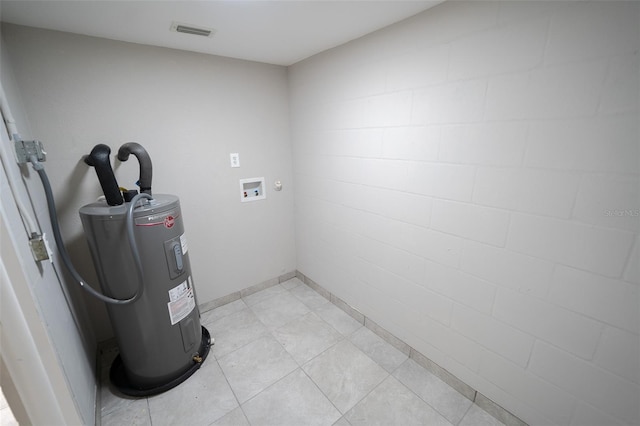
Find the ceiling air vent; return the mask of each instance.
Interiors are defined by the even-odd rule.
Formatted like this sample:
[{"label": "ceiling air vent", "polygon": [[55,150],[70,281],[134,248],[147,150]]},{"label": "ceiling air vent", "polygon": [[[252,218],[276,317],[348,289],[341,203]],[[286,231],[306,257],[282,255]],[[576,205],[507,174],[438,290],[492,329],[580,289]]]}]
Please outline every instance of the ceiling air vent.
[{"label": "ceiling air vent", "polygon": [[171,26],[171,31],[201,36],[207,37],[211,37],[215,32],[215,30],[208,28],[195,26],[181,23],[173,22]]}]

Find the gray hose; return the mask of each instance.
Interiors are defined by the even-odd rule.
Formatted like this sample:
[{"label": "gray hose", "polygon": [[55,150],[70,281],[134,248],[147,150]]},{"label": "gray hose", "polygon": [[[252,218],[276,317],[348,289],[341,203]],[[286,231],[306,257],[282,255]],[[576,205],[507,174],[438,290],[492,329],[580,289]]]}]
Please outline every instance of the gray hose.
[{"label": "gray hose", "polygon": [[77,283],[86,291],[93,296],[106,303],[121,305],[135,302],[142,296],[144,288],[143,283],[143,273],[142,266],[133,231],[133,210],[136,202],[141,198],[151,198],[148,194],[138,194],[132,201],[129,207],[128,214],[128,238],[135,262],[138,279],[138,286],[134,295],[126,299],[117,299],[109,297],[97,291],[87,284],[74,267],[64,244],[60,231],[55,204],[51,187],[48,177],[41,163],[33,156],[29,159],[34,168],[38,173],[43,185],[47,202],[50,219],[54,236],[58,250],[65,266]]},{"label": "gray hose", "polygon": [[139,193],[133,197],[128,207],[127,214],[127,234],[133,258],[136,265],[136,269],[139,286],[138,290],[141,294],[143,290],[142,282],[143,284],[143,276],[142,263],[134,232],[134,226],[135,224],[133,214],[136,204],[142,199],[152,200],[154,198],[150,195],[145,193]]}]

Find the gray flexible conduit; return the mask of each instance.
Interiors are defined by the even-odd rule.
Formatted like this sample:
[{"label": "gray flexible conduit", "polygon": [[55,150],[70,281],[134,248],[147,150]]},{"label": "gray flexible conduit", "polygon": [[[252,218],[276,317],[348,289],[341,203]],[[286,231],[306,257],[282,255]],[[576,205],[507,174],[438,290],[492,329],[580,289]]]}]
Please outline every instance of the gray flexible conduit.
[{"label": "gray flexible conduit", "polygon": [[40,164],[35,156],[30,158],[33,167],[38,173],[43,185],[47,202],[50,219],[55,240],[57,247],[64,264],[69,272],[78,284],[86,291],[93,296],[106,303],[121,305],[133,303],[141,297],[144,289],[143,282],[143,272],[142,265],[137,245],[135,240],[134,229],[133,212],[135,205],[141,198],[152,199],[150,195],[142,193],[135,196],[128,207],[127,216],[127,233],[135,264],[138,281],[138,285],[135,294],[129,298],[125,299],[116,299],[105,295],[97,291],[87,284],[74,267],[64,244],[60,231],[56,209],[50,182],[42,164]]}]

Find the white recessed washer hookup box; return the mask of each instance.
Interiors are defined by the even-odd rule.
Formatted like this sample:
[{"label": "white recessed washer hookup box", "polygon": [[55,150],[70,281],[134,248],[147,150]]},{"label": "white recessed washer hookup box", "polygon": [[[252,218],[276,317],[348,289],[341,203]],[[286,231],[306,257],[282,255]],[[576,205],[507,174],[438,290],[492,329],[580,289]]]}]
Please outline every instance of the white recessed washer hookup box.
[{"label": "white recessed washer hookup box", "polygon": [[265,178],[263,177],[240,179],[241,202],[255,201],[264,199],[266,198],[265,185]]}]

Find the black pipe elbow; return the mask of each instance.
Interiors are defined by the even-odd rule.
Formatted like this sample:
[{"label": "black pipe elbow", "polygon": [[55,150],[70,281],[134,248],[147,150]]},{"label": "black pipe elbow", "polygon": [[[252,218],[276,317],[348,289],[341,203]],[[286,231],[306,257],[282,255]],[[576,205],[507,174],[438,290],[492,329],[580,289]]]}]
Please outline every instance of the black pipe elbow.
[{"label": "black pipe elbow", "polygon": [[94,167],[107,202],[111,206],[123,204],[124,201],[114,174],[111,165],[109,157],[111,150],[107,145],[101,144],[97,144],[92,150],[90,154],[84,157],[84,162],[88,165]]},{"label": "black pipe elbow", "polygon": [[130,142],[122,145],[119,149],[117,157],[120,161],[127,161],[130,154],[135,155],[138,160],[140,167],[140,172],[138,184],[140,188],[140,192],[152,195],[151,189],[152,177],[152,163],[150,157],[145,149],[139,144],[135,142]]}]

